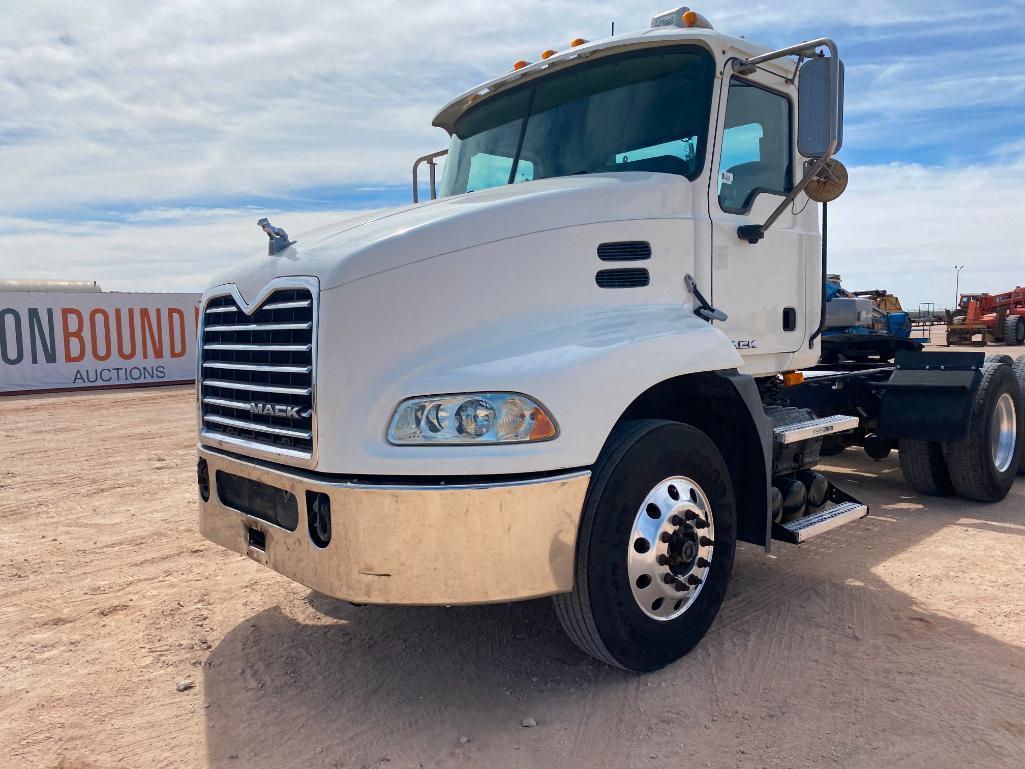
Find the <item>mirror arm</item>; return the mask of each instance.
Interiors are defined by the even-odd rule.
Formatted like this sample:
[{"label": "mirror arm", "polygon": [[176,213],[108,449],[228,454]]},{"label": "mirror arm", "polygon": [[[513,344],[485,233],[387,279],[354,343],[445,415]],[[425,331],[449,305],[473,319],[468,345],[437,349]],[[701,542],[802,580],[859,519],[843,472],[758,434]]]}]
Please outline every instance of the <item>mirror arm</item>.
[{"label": "mirror arm", "polygon": [[733,60],[732,67],[735,73],[743,75],[749,75],[753,73],[759,64],[787,56],[795,55],[808,57],[817,56],[816,49],[822,46],[830,50],[830,56],[838,60],[838,50],[834,41],[829,38],[818,38],[744,60]]},{"label": "mirror arm", "polygon": [[809,169],[795,187],[788,193],[784,199],[763,224],[753,224],[739,226],[737,232],[739,238],[753,245],[757,243],[763,238],[765,233],[779,217],[794,201],[825,166],[832,155],[826,155],[821,158],[808,161]]}]

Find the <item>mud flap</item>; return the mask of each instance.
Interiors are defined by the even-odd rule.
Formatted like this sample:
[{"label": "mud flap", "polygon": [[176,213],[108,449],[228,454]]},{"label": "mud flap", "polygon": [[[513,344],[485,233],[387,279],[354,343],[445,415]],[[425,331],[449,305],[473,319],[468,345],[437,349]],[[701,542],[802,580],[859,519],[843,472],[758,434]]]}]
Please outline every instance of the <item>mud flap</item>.
[{"label": "mud flap", "polygon": [[981,370],[986,356],[980,353],[940,352],[907,352],[897,354],[896,368],[887,382],[874,385],[882,393],[877,432],[880,437],[893,440],[904,439],[939,442],[961,441],[966,438],[973,400],[982,378]]}]

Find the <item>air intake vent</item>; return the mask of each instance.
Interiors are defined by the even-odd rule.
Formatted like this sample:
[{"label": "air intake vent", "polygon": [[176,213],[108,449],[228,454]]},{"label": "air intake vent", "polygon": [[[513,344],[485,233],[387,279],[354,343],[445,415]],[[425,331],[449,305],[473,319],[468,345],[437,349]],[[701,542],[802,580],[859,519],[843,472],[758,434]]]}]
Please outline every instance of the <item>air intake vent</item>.
[{"label": "air intake vent", "polygon": [[609,269],[597,271],[596,282],[600,288],[635,288],[648,286],[650,281],[648,270],[643,268],[623,268],[621,269]]},{"label": "air intake vent", "polygon": [[201,358],[201,404],[203,435],[258,446],[277,453],[306,457],[312,456],[313,434],[313,380],[314,296],[308,288],[275,290],[252,315],[246,315],[229,294],[211,298],[204,309]]},{"label": "air intake vent", "polygon": [[650,259],[652,253],[650,243],[643,241],[624,241],[599,244],[597,251],[599,259],[603,261],[637,261]]}]

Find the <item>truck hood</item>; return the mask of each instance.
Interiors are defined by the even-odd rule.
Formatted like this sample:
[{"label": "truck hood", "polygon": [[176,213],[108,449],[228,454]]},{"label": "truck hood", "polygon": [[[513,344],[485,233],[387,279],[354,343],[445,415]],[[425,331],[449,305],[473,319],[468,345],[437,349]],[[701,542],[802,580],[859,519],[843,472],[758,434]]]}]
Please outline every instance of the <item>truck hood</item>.
[{"label": "truck hood", "polygon": [[247,303],[273,278],[288,276],[315,276],[323,291],[428,259],[480,245],[542,231],[609,221],[663,218],[692,218],[691,182],[680,176],[659,173],[628,172],[554,178],[494,188],[404,207],[370,212],[297,236],[297,243],[274,257],[264,254],[252,257],[216,279],[212,285],[235,284]]}]

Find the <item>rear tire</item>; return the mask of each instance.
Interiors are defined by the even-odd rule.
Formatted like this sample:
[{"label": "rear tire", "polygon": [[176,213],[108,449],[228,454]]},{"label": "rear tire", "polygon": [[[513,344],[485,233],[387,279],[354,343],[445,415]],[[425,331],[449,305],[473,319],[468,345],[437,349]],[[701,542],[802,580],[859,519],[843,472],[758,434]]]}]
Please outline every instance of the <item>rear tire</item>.
[{"label": "rear tire", "polygon": [[955,492],[943,453],[942,443],[900,439],[898,446],[898,456],[902,472],[907,483],[918,493],[930,496],[952,496]]},{"label": "rear tire", "polygon": [[[1025,401],[1025,354],[1013,361],[1012,368],[1018,380],[1023,397],[1023,401]],[[1022,448],[1022,456],[1019,464],[1018,475],[1025,476],[1025,447]],[[1021,440],[1025,440],[1025,413],[1022,413],[1021,432],[1020,431]]]},{"label": "rear tire", "polygon": [[1021,346],[1025,341],[1025,318],[1018,315],[1007,316],[1005,321],[1003,341],[1006,346]]},{"label": "rear tire", "polygon": [[984,366],[982,379],[972,405],[967,440],[943,443],[943,452],[954,488],[959,495],[968,499],[984,502],[998,502],[1006,496],[1020,467],[1022,450],[1021,432],[1022,422],[1022,397],[1018,379],[1012,367],[1002,363],[993,362]]},{"label": "rear tire", "polygon": [[[644,672],[660,669],[690,651],[709,629],[722,604],[732,571],[736,540],[736,505],[728,469],[716,445],[701,431],[680,423],[647,419],[627,421],[616,427],[594,468],[579,527],[573,592],[552,597],[556,613],[565,632],[580,649],[600,661],[629,671]],[[651,593],[660,608],[658,581],[663,574],[654,570],[648,581],[630,576],[637,567],[631,556],[637,524],[648,509],[656,521],[669,521],[672,503],[667,496],[660,512],[647,502],[652,493],[673,478],[686,479],[706,500],[715,543],[703,551],[709,558],[702,570],[701,586],[678,594],[686,599],[689,591],[696,593],[679,615],[663,609],[664,618],[655,618],[655,605],[642,609],[637,588]],[[646,539],[635,552],[649,553]],[[652,559],[660,546],[651,542]]]}]

